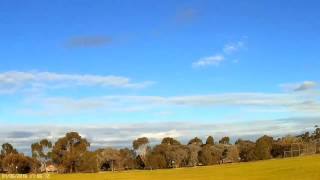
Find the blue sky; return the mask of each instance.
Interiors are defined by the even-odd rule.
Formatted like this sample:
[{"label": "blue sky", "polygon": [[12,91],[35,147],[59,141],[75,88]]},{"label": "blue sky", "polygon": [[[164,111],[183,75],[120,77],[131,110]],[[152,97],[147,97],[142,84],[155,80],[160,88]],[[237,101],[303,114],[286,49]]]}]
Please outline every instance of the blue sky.
[{"label": "blue sky", "polygon": [[[318,1],[222,1],[205,0],[195,1],[142,1],[67,1],[31,0],[27,2],[11,0],[3,0],[0,4],[0,62],[0,119],[2,127],[22,125],[30,126],[45,125],[57,125],[78,127],[88,125],[115,125],[121,128],[124,124],[171,123],[212,124],[267,121],[286,119],[318,117],[320,110],[318,81],[319,83],[320,51],[319,41],[320,17]],[[179,127],[171,127],[164,130],[159,127],[159,132],[151,131],[159,137],[170,135],[179,137],[187,134],[178,131]],[[309,128],[310,124],[303,126],[291,126],[290,132],[296,132]],[[224,133],[231,133],[233,129],[224,129]],[[320,119],[313,119],[312,123],[320,122]],[[83,132],[88,136],[89,132]]]}]

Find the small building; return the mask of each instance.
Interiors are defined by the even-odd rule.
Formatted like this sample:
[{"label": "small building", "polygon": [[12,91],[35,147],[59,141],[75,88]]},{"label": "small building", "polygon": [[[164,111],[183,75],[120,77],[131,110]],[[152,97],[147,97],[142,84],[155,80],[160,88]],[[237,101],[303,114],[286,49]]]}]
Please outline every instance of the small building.
[{"label": "small building", "polygon": [[46,172],[57,172],[58,170],[56,166],[52,165],[48,165],[45,169]]}]

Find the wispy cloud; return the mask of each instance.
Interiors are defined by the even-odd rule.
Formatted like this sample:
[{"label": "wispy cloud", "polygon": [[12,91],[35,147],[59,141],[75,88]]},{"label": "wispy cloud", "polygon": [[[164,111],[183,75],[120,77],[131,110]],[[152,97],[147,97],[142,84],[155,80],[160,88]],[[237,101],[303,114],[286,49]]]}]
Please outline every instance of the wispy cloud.
[{"label": "wispy cloud", "polygon": [[275,136],[275,137],[283,135],[299,133],[312,130],[315,124],[320,123],[320,117],[302,117],[298,118],[292,118],[271,120],[246,121],[229,123],[203,123],[181,122],[168,122],[146,123],[111,124],[105,125],[100,124],[92,125],[74,125],[70,126],[44,125],[0,125],[0,144],[7,142],[11,143],[20,150],[30,154],[30,144],[44,138],[45,138],[55,141],[69,131],[77,131],[91,142],[92,148],[111,146],[120,147],[131,147],[131,142],[138,137],[146,136],[150,138],[152,143],[157,143],[164,137],[170,136],[176,138],[185,143],[190,139],[196,136],[204,139],[209,135],[213,135],[216,140],[228,134],[234,141],[237,138],[248,138],[253,140],[257,137],[265,134]]},{"label": "wispy cloud", "polygon": [[[126,112],[161,111],[175,107],[179,107],[183,108],[188,107],[197,107],[201,108],[210,107],[244,107],[249,109],[251,108],[272,109],[281,109],[287,112],[293,112],[305,114],[319,114],[320,110],[320,103],[318,99],[319,95],[318,94],[305,96],[304,94],[294,93],[249,93],[228,93],[180,96],[173,96],[169,97],[159,96],[132,96],[128,95],[87,97],[85,98],[49,97],[42,97],[26,101],[27,103],[26,107],[18,112],[30,115],[53,115],[57,116],[67,114],[75,114],[94,111],[95,113],[100,112]],[[33,108],[27,104],[38,104],[37,108]]]},{"label": "wispy cloud", "polygon": [[113,41],[114,40],[110,37],[106,36],[78,36],[80,37],[76,37],[69,39],[66,43],[66,47],[71,48],[82,48],[95,47],[99,47],[107,45],[112,43]]},{"label": "wispy cloud", "polygon": [[[234,42],[226,44],[221,51],[221,52],[215,55],[202,58],[192,63],[192,67],[196,68],[197,67],[217,66],[228,58],[228,56],[237,52],[246,47],[244,41],[236,41],[238,42]],[[238,59],[231,61],[234,63],[238,63],[239,61]]]},{"label": "wispy cloud", "polygon": [[311,90],[316,88],[317,87],[317,83],[313,81],[303,81],[305,82],[295,83],[284,84],[280,85],[285,89],[283,90],[290,91],[297,91],[295,92],[304,91]]},{"label": "wispy cloud", "polygon": [[130,78],[119,76],[115,76],[111,75],[107,76],[96,75],[86,74],[63,74],[48,72],[32,72],[12,71],[0,73],[0,93],[11,93],[27,88],[58,88],[74,86],[94,86],[107,87],[130,88],[143,88],[152,84],[154,82],[146,81],[137,83],[131,82]]},{"label": "wispy cloud", "polygon": [[243,41],[239,41],[237,42],[229,43],[224,46],[223,51],[223,52],[227,54],[231,54],[239,51],[245,47],[245,43]]},{"label": "wispy cloud", "polygon": [[223,60],[224,62],[224,56],[220,55],[216,55],[212,56],[206,57],[200,59],[192,64],[193,67],[199,67],[214,66],[218,66]]}]

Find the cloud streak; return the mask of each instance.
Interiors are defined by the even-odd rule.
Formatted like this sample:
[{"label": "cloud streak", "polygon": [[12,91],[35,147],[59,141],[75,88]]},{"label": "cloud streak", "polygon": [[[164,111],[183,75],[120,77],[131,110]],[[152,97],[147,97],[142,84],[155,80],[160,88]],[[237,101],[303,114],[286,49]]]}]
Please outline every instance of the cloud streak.
[{"label": "cloud streak", "polygon": [[12,93],[22,89],[30,88],[60,88],[74,86],[92,86],[105,87],[128,88],[143,88],[148,86],[152,84],[151,80],[137,83],[132,82],[129,78],[120,76],[115,76],[111,75],[107,76],[96,75],[86,74],[62,74],[50,72],[32,72],[12,71],[0,73],[0,93]]},{"label": "cloud streak", "polygon": [[157,110],[157,111],[174,107],[186,108],[187,107],[197,107],[201,108],[208,107],[241,107],[259,109],[280,109],[287,112],[308,113],[319,114],[320,110],[320,104],[318,99],[319,95],[308,95],[296,93],[222,93],[220,94],[197,95],[181,96],[173,96],[169,97],[159,96],[143,96],[119,95],[101,96],[82,98],[52,97],[43,97],[32,99],[27,103],[32,104],[38,104],[37,108],[30,108],[29,104],[26,109],[18,111],[21,113],[31,115],[55,115],[74,114],[86,112],[139,112]]},{"label": "cloud streak", "polygon": [[216,55],[212,56],[206,57],[200,59],[192,64],[192,66],[196,68],[198,67],[215,66],[219,66],[219,65],[223,60],[224,62],[224,56],[220,55]]}]

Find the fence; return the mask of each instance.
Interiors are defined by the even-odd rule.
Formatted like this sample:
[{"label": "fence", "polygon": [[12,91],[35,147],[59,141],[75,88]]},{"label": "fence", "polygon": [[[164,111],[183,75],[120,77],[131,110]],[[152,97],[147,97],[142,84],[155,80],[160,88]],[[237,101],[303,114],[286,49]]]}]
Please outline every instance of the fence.
[{"label": "fence", "polygon": [[284,152],[284,157],[293,157],[297,156],[308,155],[315,154],[320,152],[320,143],[318,142],[316,143],[294,143],[290,145],[290,149],[285,151]]}]

